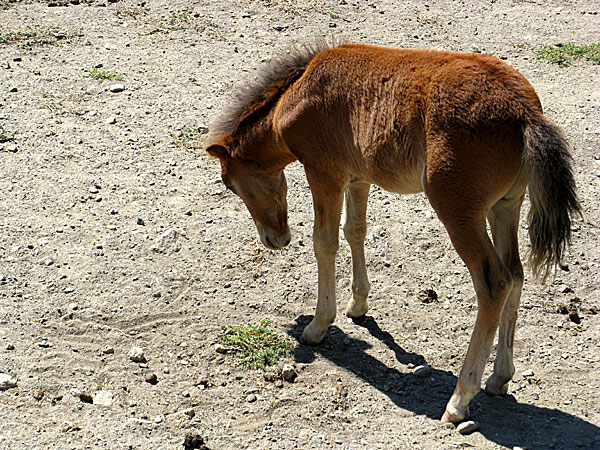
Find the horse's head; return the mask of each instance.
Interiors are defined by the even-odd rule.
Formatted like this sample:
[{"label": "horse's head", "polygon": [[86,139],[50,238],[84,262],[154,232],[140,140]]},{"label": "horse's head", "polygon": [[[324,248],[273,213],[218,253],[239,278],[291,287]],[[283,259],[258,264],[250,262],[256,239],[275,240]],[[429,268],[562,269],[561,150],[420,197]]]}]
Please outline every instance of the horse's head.
[{"label": "horse's head", "polygon": [[292,240],[287,220],[287,183],[282,169],[274,170],[266,169],[255,161],[231,157],[227,148],[221,145],[212,145],[207,148],[208,155],[220,158],[222,180],[226,187],[241,198],[248,209],[255,223],[261,242],[270,249],[277,249],[285,247]]}]

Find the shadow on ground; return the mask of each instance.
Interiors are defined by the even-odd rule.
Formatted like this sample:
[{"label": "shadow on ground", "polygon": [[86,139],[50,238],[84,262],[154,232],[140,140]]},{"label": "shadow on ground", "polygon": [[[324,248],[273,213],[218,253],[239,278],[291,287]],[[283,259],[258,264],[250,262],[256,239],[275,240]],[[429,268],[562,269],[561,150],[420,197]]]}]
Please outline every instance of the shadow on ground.
[{"label": "shadow on ground", "polygon": [[[298,345],[295,350],[296,362],[310,363],[319,355],[352,373],[386,395],[398,407],[436,420],[440,419],[458,378],[451,373],[432,368],[430,377],[424,379],[415,377],[412,373],[404,373],[389,367],[365,351],[373,346],[364,341],[350,336],[337,327],[331,326],[323,343],[317,346]],[[513,396],[491,397],[481,392],[471,401],[469,416],[480,423],[479,433],[492,442],[510,448],[517,446],[531,450],[544,449],[600,449],[600,428],[580,418],[558,410],[517,402]],[[407,352],[395,342],[391,334],[381,329],[372,317],[367,316],[359,325],[367,329],[372,336],[380,341],[393,351],[398,362],[404,365],[409,364],[420,365],[426,362],[422,355]],[[287,332],[298,341],[303,329],[311,320],[313,316],[300,316]]]}]

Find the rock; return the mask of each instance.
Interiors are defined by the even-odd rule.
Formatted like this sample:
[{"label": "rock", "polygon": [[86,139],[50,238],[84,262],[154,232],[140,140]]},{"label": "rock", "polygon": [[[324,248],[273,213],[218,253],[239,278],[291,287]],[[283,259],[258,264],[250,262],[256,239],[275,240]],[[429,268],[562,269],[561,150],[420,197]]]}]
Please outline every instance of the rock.
[{"label": "rock", "polygon": [[256,395],[254,394],[250,394],[246,396],[246,401],[251,403],[256,401],[257,399]]},{"label": "rock", "polygon": [[14,350],[15,348],[15,346],[13,344],[9,343],[8,342],[5,346],[5,348],[7,351]]},{"label": "rock", "polygon": [[297,376],[297,374],[293,366],[289,364],[286,364],[282,369],[282,376],[285,380],[289,382],[293,382]]},{"label": "rock", "polygon": [[422,378],[429,376],[431,372],[431,368],[427,365],[421,365],[414,368],[413,374],[417,377]]},{"label": "rock", "polygon": [[0,391],[3,391],[8,389],[15,388],[17,385],[17,380],[8,374],[0,373]]},{"label": "rock", "polygon": [[43,259],[42,264],[46,266],[50,266],[54,263],[53,259],[49,258],[48,258],[44,260]]},{"label": "rock", "polygon": [[142,362],[140,363],[146,362],[144,351],[141,347],[133,347],[129,353],[129,359],[135,362]]},{"label": "rock", "polygon": [[472,421],[467,421],[460,423],[457,427],[457,431],[461,434],[465,435],[473,432],[479,429],[480,425],[478,422]]},{"label": "rock", "polygon": [[110,117],[108,117],[105,121],[106,124],[115,124],[116,122],[116,117],[112,116]]},{"label": "rock", "polygon": [[107,346],[101,351],[105,354],[113,354],[114,352],[114,348],[110,346]]},{"label": "rock", "polygon": [[139,225],[144,226],[145,224],[144,220],[141,218],[137,218],[137,222],[136,220],[137,225]]},{"label": "rock", "polygon": [[89,393],[85,391],[79,394],[79,397],[82,402],[91,404],[95,401],[94,400],[93,396]]},{"label": "rock", "polygon": [[96,405],[104,406],[108,407],[112,405],[113,403],[113,396],[112,392],[105,390],[100,390],[95,393],[95,394],[93,398],[93,404]]},{"label": "rock", "polygon": [[200,134],[207,134],[209,131],[209,129],[207,125],[205,124],[200,124],[197,129]]},{"label": "rock", "polygon": [[121,83],[117,83],[112,85],[109,87],[110,92],[114,93],[118,93],[123,91],[125,90],[125,86]]},{"label": "rock", "polygon": [[[150,247],[151,251],[158,253],[166,253],[168,249],[176,243],[181,233],[172,228],[161,235],[155,243]],[[176,245],[174,249],[176,252],[181,247]]]},{"label": "rock", "polygon": [[278,380],[278,375],[274,372],[266,372],[265,371],[264,376],[265,381],[272,382],[274,382],[277,378]]},{"label": "rock", "polygon": [[8,146],[7,149],[8,152],[16,153],[18,150],[18,148],[16,144],[12,144]]},{"label": "rock", "polygon": [[277,31],[282,31],[288,28],[288,26],[286,25],[280,25],[278,24],[273,26],[273,29]]},{"label": "rock", "polygon": [[227,353],[227,347],[221,344],[215,344],[214,346],[214,350],[218,353],[223,354]]},{"label": "rock", "polygon": [[14,93],[18,92],[18,88],[16,87],[11,87],[9,90],[10,93]]},{"label": "rock", "polygon": [[158,382],[158,378],[156,374],[152,373],[147,375],[146,374],[145,381],[146,382],[152,385],[156,385]]},{"label": "rock", "polygon": [[524,371],[523,370],[522,376],[525,377],[530,377],[534,375],[534,371],[532,369],[528,369]]},{"label": "rock", "polygon": [[50,346],[50,345],[46,339],[41,340],[43,341],[38,342],[38,346],[42,348],[49,348]]},{"label": "rock", "polygon": [[39,388],[32,393],[32,395],[35,399],[39,401],[40,400],[44,397],[45,394],[43,390]]}]

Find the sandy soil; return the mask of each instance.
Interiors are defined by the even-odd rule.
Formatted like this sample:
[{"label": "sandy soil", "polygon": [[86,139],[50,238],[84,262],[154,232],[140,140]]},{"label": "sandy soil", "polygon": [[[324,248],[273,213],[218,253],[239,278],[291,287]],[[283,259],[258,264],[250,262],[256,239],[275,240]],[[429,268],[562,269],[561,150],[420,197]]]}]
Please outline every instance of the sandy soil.
[{"label": "sandy soil", "polygon": [[[15,139],[0,144],[0,372],[13,378],[18,385],[0,392],[0,449],[180,449],[189,433],[200,435],[210,449],[393,449],[600,448],[599,274],[600,66],[581,60],[566,68],[538,60],[535,50],[545,44],[598,42],[600,7],[594,1],[358,1],[267,0],[69,2],[0,2],[0,33],[29,30],[28,41],[0,43],[0,132]],[[515,343],[516,375],[508,397],[492,398],[480,393],[471,404],[471,417],[480,423],[480,430],[466,437],[438,422],[454,386],[475,318],[475,299],[468,274],[423,195],[399,197],[374,188],[369,207],[368,267],[373,286],[368,320],[362,325],[349,324],[341,314],[321,345],[307,348],[296,341],[316,302],[316,265],[312,250],[312,210],[310,194],[301,166],[295,164],[287,170],[293,243],[277,253],[262,248],[244,205],[221,186],[217,161],[208,160],[195,144],[236,83],[253,76],[260,64],[293,44],[323,36],[340,36],[348,40],[389,45],[487,52],[498,55],[525,74],[539,93],[547,114],[563,126],[573,146],[576,177],[586,219],[575,223],[574,242],[565,259],[569,267],[544,286],[527,278]],[[223,326],[256,323],[266,317],[295,343],[296,382],[266,382],[261,371],[244,371],[232,356],[213,351]],[[350,293],[349,247],[342,241],[338,259],[340,314]],[[87,76],[94,67],[123,74],[123,81],[102,81]],[[412,368],[426,362],[433,368],[429,378],[414,377]],[[131,362],[128,352],[135,346],[144,348],[146,363]],[[439,300],[424,304],[418,297],[424,289],[435,289]],[[110,92],[114,83],[123,83],[124,92]],[[522,253],[529,247],[522,228]],[[155,373],[157,383],[146,382]]]}]

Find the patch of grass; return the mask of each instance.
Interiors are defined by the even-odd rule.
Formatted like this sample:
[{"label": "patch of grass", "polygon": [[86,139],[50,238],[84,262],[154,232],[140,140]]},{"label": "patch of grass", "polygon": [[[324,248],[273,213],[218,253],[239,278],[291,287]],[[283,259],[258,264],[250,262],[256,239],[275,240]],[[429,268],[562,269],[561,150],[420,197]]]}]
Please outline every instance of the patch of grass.
[{"label": "patch of grass", "polygon": [[205,135],[207,131],[205,127],[184,126],[181,130],[175,133],[172,133],[175,143],[180,146],[190,150],[199,151],[204,149],[203,141]]},{"label": "patch of grass", "polygon": [[149,9],[145,7],[127,7],[116,10],[115,14],[119,17],[125,18],[128,17],[136,19],[149,14]]},{"label": "patch of grass", "polygon": [[243,326],[230,326],[226,328],[224,333],[220,340],[220,344],[233,347],[235,354],[241,361],[245,369],[264,369],[277,363],[280,358],[291,357],[291,351],[292,345],[290,341],[284,337],[277,334],[267,327],[271,321],[268,319],[262,319],[259,324]]},{"label": "patch of grass", "polygon": [[124,76],[125,75],[117,73],[114,71],[105,71],[94,68],[88,75],[89,77],[100,80],[123,80]]},{"label": "patch of grass", "polygon": [[556,63],[561,67],[566,67],[571,65],[573,60],[583,58],[595,64],[600,64],[600,43],[594,43],[587,45],[576,45],[572,43],[566,43],[568,44],[546,45],[544,46],[537,51],[539,57],[549,62]]},{"label": "patch of grass", "polygon": [[11,134],[5,130],[3,124],[0,124],[0,143],[14,141],[14,137],[15,133],[14,132]]},{"label": "patch of grass", "polygon": [[153,21],[155,27],[149,33],[168,33],[173,31],[186,30],[191,30],[200,33],[207,33],[209,37],[224,40],[224,33],[220,26],[205,16],[190,9],[186,9],[178,13],[173,13]]},{"label": "patch of grass", "polygon": [[36,46],[49,45],[56,44],[62,41],[69,42],[84,34],[80,31],[66,30],[56,26],[48,26],[28,25],[26,27],[14,30],[8,29],[0,26],[0,44],[19,44],[31,47]]}]

